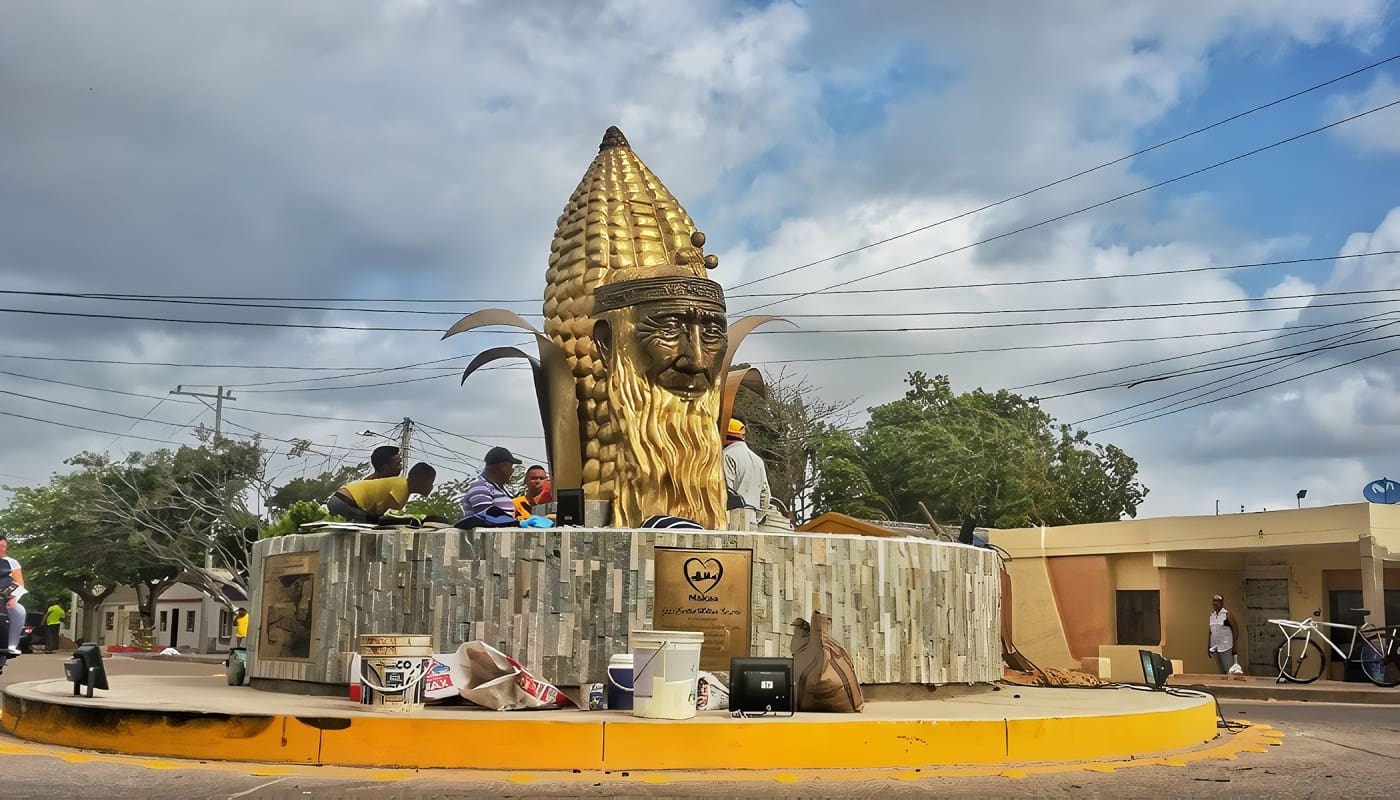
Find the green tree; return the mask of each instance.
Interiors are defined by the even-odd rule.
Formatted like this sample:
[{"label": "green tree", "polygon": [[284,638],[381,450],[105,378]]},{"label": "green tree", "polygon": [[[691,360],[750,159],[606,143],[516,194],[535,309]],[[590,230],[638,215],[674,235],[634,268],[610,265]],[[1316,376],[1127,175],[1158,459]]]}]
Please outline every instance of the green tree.
[{"label": "green tree", "polygon": [[259,519],[247,506],[260,484],[264,458],[259,440],[243,442],[215,437],[200,446],[133,454],[119,463],[100,455],[84,453],[70,461],[95,473],[104,490],[98,505],[105,523],[127,535],[139,572],[135,582],[141,614],[147,625],[153,623],[158,596],[176,582],[189,583],[220,603],[233,607],[222,589],[230,584],[247,593],[249,547],[259,528]]},{"label": "green tree", "polygon": [[309,501],[319,504],[324,502],[338,489],[350,482],[366,477],[371,472],[367,462],[342,467],[336,470],[324,472],[316,476],[296,478],[285,483],[270,494],[266,504],[268,509],[275,516],[283,514],[296,502]]},{"label": "green tree", "polygon": [[762,396],[745,388],[740,391],[735,403],[734,416],[745,422],[747,443],[765,462],[772,496],[800,522],[809,518],[812,493],[817,481],[816,459],[818,449],[834,431],[849,422],[851,401],[824,401],[806,380],[784,371],[764,375],[765,392]]},{"label": "green tree", "polygon": [[812,492],[812,506],[816,515],[828,512],[842,513],[859,518],[880,519],[887,516],[885,499],[873,486],[862,462],[860,447],[851,433],[841,429],[827,428],[821,432],[814,453],[817,476]]},{"label": "green tree", "polygon": [[147,560],[131,550],[124,531],[104,521],[99,505],[106,491],[93,471],[85,469],[52,477],[47,485],[36,487],[6,487],[13,493],[9,503],[0,512],[0,525],[11,534],[13,554],[23,565],[27,587],[34,595],[33,603],[47,602],[69,591],[77,595],[83,607],[83,629],[76,632],[80,641],[94,639],[98,606],[120,586],[134,583]]},{"label": "green tree", "polygon": [[262,538],[269,538],[296,533],[301,525],[324,520],[343,521],[340,517],[332,515],[325,511],[320,503],[307,500],[293,502],[279,518],[272,524],[264,528],[261,532]]},{"label": "green tree", "polygon": [[462,517],[460,500],[471,480],[466,478],[438,483],[431,494],[426,497],[414,496],[406,505],[404,510],[408,513],[420,516],[434,516],[455,522]]},{"label": "green tree", "polygon": [[1109,521],[1133,515],[1148,491],[1137,479],[1137,463],[1115,446],[1091,443],[1086,434],[1055,423],[1034,401],[1004,390],[991,393],[981,390],[955,395],[946,376],[929,377],[917,371],[909,375],[905,398],[872,408],[866,426],[848,441],[834,436],[822,449],[817,466],[821,475],[814,493],[818,511],[877,511],[886,519],[923,522],[917,503],[924,502],[937,519],[958,520],[970,515],[981,524],[1000,527]]}]

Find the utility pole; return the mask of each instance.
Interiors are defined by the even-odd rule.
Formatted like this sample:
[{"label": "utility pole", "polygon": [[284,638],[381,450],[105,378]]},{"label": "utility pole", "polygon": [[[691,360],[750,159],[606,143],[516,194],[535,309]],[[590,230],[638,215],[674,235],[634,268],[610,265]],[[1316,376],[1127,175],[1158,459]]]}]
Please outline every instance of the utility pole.
[{"label": "utility pole", "polygon": [[413,421],[408,417],[403,417],[400,440],[401,470],[406,471],[408,469],[409,451],[413,427]]},{"label": "utility pole", "polygon": [[237,400],[230,391],[226,393],[223,386],[218,386],[215,394],[187,391],[183,390],[183,385],[177,385],[176,389],[171,391],[170,395],[185,395],[200,398],[213,398],[216,402],[214,408],[215,414],[214,439],[217,443],[221,436],[221,425],[223,404],[224,400]]},{"label": "utility pole", "polygon": [[[222,385],[218,386],[215,394],[187,391],[183,390],[183,385],[177,385],[176,389],[171,391],[170,394],[191,396],[205,401],[201,398],[215,398],[215,411],[214,444],[218,443],[221,437],[221,428],[223,403],[225,399],[231,401],[236,399],[230,391],[226,393]],[[206,573],[213,569],[212,543],[206,547],[205,560],[205,567]]]}]

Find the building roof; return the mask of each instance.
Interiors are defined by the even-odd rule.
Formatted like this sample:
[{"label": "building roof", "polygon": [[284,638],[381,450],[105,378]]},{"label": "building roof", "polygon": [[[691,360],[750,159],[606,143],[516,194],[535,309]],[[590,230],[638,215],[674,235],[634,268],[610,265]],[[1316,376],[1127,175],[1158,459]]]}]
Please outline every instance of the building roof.
[{"label": "building roof", "polygon": [[1245,552],[1271,548],[1303,547],[1359,541],[1365,535],[1390,553],[1400,555],[1400,509],[1393,505],[1358,503],[1310,508],[1214,515],[1169,517],[1064,526],[992,530],[989,539],[1015,557],[1058,556],[1147,552],[1198,551]]}]

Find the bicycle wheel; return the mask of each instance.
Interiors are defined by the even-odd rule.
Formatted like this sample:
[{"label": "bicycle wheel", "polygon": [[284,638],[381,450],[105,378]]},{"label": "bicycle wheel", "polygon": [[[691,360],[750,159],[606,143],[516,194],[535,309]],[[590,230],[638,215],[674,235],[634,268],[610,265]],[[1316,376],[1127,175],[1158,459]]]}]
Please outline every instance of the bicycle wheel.
[{"label": "bicycle wheel", "polygon": [[1276,660],[1280,669],[1280,676],[1291,682],[1305,684],[1316,681],[1324,673],[1326,665],[1326,656],[1319,644],[1310,640],[1307,634],[1295,634],[1279,645],[1276,652]]},{"label": "bicycle wheel", "polygon": [[1395,641],[1381,631],[1372,631],[1362,635],[1360,662],[1366,678],[1378,686],[1389,687],[1400,685],[1400,652],[1397,652]]}]

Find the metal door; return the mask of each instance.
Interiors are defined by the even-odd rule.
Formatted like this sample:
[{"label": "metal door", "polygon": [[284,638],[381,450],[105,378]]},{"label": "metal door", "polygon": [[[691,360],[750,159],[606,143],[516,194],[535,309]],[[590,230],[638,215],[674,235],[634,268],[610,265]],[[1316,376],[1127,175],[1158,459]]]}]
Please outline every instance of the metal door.
[{"label": "metal door", "polygon": [[1247,674],[1271,677],[1277,677],[1279,669],[1275,659],[1275,651],[1282,638],[1279,627],[1267,624],[1269,618],[1289,618],[1288,583],[1287,577],[1246,577],[1244,594],[1246,606],[1246,613],[1244,618],[1248,663],[1246,667]]}]

